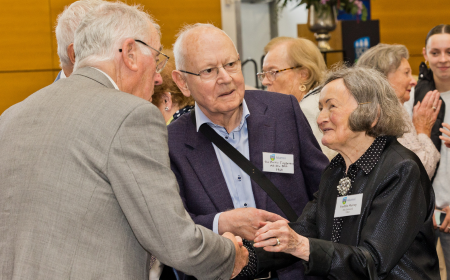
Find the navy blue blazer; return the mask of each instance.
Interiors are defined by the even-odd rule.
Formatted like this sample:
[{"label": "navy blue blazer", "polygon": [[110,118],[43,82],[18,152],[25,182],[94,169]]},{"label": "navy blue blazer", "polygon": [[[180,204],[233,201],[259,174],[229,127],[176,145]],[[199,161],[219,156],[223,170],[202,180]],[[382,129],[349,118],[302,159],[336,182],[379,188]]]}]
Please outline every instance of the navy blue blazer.
[{"label": "navy blue blazer", "polygon": [[[328,160],[321,150],[304,115],[301,110],[298,102],[293,96],[263,91],[246,91],[245,98],[250,114],[247,121],[249,140],[250,161],[262,171],[262,152],[294,154],[294,174],[288,174],[265,172],[265,174],[279,189],[286,198],[297,214],[301,215],[303,209],[308,202],[313,199],[313,195],[318,189],[322,172],[328,164]],[[197,131],[190,117],[189,112],[168,126],[169,138],[169,152],[171,163],[171,167],[177,178],[183,203],[194,221],[212,230],[214,217],[218,213],[234,208],[234,206],[212,144],[202,133]],[[279,208],[267,194],[252,180],[252,188],[257,208],[285,216]],[[306,279],[303,273],[303,267],[298,263],[278,271],[278,279]]]}]

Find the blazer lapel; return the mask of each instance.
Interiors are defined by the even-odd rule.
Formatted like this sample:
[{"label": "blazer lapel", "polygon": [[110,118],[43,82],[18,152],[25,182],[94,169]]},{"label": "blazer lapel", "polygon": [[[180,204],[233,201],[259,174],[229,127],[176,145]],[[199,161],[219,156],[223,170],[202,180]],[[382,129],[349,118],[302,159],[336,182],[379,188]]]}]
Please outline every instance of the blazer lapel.
[{"label": "blazer lapel", "polygon": [[217,158],[213,145],[208,139],[199,132],[197,132],[195,126],[190,122],[186,131],[186,140],[185,145],[191,147],[190,151],[187,154],[187,158],[193,169],[199,179],[204,190],[208,195],[218,211],[225,211],[230,209],[234,209],[234,206]]},{"label": "blazer lapel", "polygon": [[[262,152],[274,152],[275,146],[275,121],[266,115],[267,105],[254,98],[247,100],[246,98],[246,102],[250,112],[250,115],[247,119],[247,124],[249,139],[249,148],[250,160],[258,169],[263,170]],[[266,209],[268,196],[266,192],[257,184],[252,179],[252,188],[257,209]],[[272,175],[269,171],[264,174],[270,180]]]}]

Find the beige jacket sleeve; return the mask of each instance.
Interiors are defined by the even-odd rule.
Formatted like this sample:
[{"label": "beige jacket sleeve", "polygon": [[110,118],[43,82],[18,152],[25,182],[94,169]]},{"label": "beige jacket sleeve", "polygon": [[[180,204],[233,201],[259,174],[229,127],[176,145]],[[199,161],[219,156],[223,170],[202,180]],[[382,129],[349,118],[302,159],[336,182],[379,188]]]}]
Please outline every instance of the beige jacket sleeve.
[{"label": "beige jacket sleeve", "polygon": [[119,203],[134,233],[141,245],[163,263],[180,270],[199,279],[230,279],[233,270],[235,255],[235,248],[231,241],[218,235],[207,229],[194,223],[186,211],[181,200],[176,179],[170,168],[168,153],[167,130],[161,115],[157,108],[149,103],[138,107],[131,112],[121,125],[114,138],[110,148],[107,167],[107,176]]}]

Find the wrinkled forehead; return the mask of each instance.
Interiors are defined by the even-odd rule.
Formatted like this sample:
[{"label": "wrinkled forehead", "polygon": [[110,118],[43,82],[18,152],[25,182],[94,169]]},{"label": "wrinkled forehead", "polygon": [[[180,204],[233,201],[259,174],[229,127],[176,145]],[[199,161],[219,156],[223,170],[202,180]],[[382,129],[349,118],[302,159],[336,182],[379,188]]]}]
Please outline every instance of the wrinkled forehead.
[{"label": "wrinkled forehead", "polygon": [[197,66],[214,65],[229,62],[230,59],[238,59],[238,54],[232,40],[224,33],[220,30],[209,28],[199,28],[198,30],[194,29],[189,32],[184,42],[184,45],[186,64],[192,66]]},{"label": "wrinkled forehead", "polygon": [[344,80],[342,78],[332,81],[324,86],[321,91],[319,97],[319,102],[324,104],[327,100],[332,99],[339,101],[344,102],[348,101],[350,99],[354,99],[353,95],[351,94],[349,90],[345,85]]}]

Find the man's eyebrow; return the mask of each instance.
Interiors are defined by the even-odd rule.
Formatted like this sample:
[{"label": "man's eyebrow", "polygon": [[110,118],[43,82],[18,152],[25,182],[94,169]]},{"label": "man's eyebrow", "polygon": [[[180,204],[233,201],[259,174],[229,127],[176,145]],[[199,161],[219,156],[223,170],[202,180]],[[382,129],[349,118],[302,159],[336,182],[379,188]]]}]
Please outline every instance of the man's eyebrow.
[{"label": "man's eyebrow", "polygon": [[162,51],[163,49],[163,45],[161,45],[159,49],[159,51]]}]

